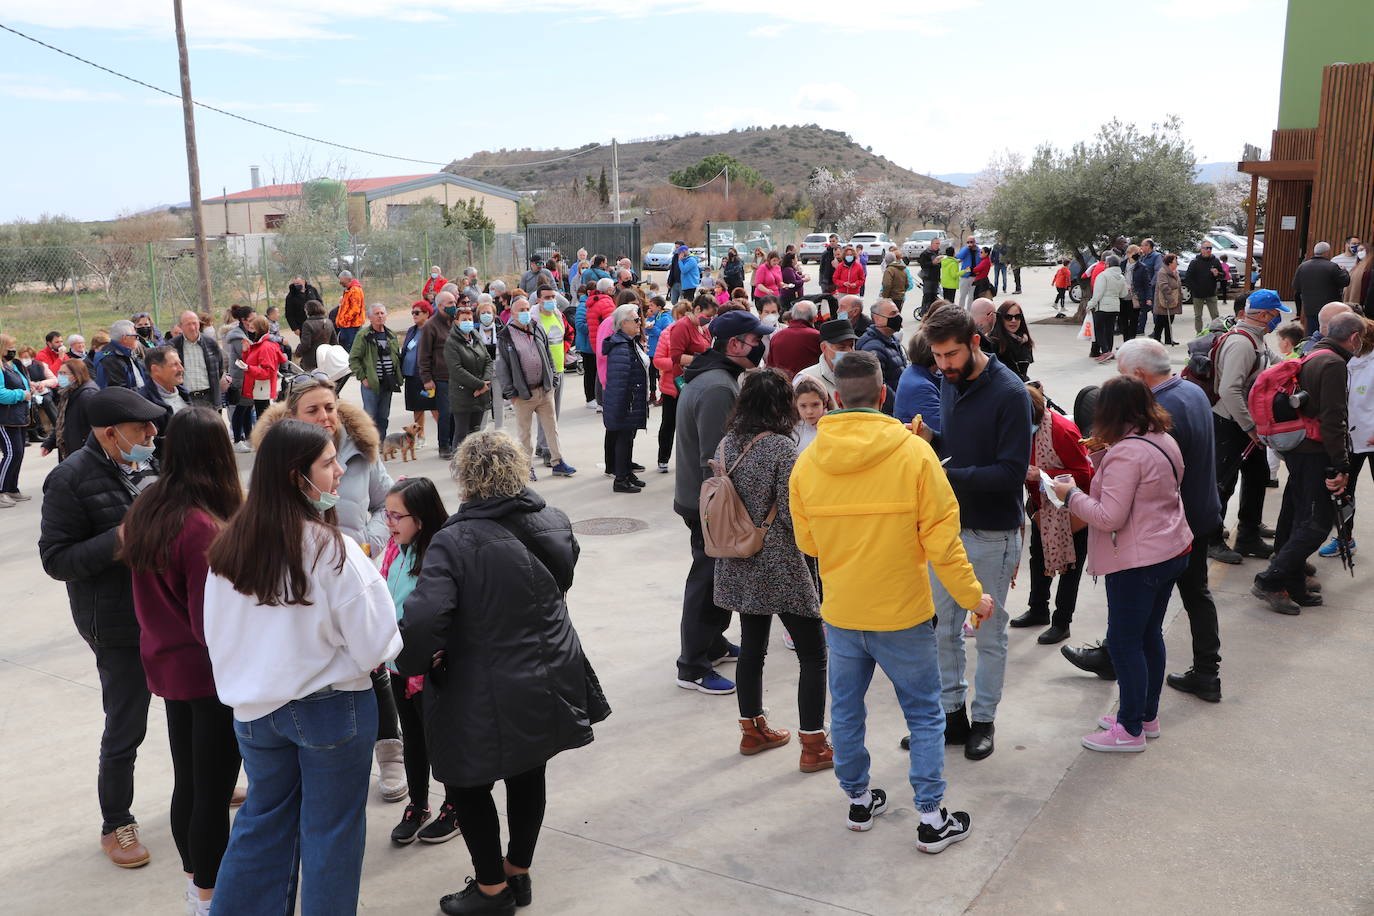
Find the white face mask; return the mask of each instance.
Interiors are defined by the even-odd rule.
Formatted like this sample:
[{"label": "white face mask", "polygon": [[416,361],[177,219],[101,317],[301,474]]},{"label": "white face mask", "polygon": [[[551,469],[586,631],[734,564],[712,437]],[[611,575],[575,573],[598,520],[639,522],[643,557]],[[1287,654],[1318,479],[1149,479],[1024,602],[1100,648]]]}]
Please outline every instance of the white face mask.
[{"label": "white face mask", "polygon": [[777,325],[778,321],[778,315],[775,313],[768,313],[763,315],[761,319],[764,324],[773,327]]}]

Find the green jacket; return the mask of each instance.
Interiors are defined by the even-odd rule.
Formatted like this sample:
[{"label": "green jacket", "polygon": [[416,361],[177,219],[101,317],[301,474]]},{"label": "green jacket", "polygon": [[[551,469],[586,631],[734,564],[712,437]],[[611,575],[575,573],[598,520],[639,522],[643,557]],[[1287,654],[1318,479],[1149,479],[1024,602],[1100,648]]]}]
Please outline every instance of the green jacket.
[{"label": "green jacket", "polygon": [[490,389],[479,397],[474,397],[474,391],[493,382],[494,374],[494,362],[485,345],[473,334],[471,338],[461,333],[455,324],[449,333],[444,346],[444,360],[449,370],[449,397],[451,410],[455,413],[467,413],[485,411],[491,407],[492,393]]},{"label": "green jacket", "polygon": [[[350,351],[349,368],[353,375],[361,381],[365,381],[372,390],[378,390],[377,348],[373,345],[371,336],[373,332],[371,325],[367,324],[358,329]],[[402,355],[397,335],[387,327],[385,332],[389,344],[395,379],[399,385],[402,379],[401,372]]]},{"label": "green jacket", "polygon": [[948,289],[954,289],[958,287],[961,272],[960,263],[957,257],[945,255],[939,263],[941,287]]}]

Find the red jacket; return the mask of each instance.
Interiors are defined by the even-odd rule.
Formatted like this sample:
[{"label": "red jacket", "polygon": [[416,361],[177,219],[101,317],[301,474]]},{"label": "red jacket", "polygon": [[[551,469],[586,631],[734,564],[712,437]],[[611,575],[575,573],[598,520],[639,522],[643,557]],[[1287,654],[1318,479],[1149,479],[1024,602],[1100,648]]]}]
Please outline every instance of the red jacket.
[{"label": "red jacket", "polygon": [[818,363],[821,355],[820,332],[808,323],[800,320],[790,320],[787,325],[770,335],[767,362],[769,367],[778,368],[793,376],[803,369]]},{"label": "red jacket", "polygon": [[241,393],[243,397],[251,399],[253,396],[254,382],[264,380],[270,382],[271,399],[276,400],[279,374],[278,367],[287,360],[280,345],[264,337],[255,344],[251,344],[243,351],[242,360],[248,367],[245,371]]},{"label": "red jacket", "polygon": [[1056,289],[1066,289],[1070,288],[1072,284],[1071,273],[1067,265],[1061,265],[1056,272],[1053,279],[1053,284]]},{"label": "red jacket", "polygon": [[973,268],[970,275],[972,279],[975,283],[980,280],[986,280],[991,270],[992,262],[990,257],[983,257]]},{"label": "red jacket", "polygon": [[212,667],[205,641],[203,622],[204,589],[208,571],[207,550],[220,529],[209,515],[197,509],[190,509],[170,546],[168,570],[162,573],[136,572],[132,574],[134,608],[140,627],[140,652],[148,688],[155,694],[166,699],[189,700],[217,696]]},{"label": "red jacket", "polygon": [[425,283],[422,289],[422,298],[432,293],[436,295],[449,281],[441,275],[439,278],[428,278]]},{"label": "red jacket", "polygon": [[694,314],[689,313],[669,326],[660,336],[655,355],[655,365],[660,371],[660,389],[666,394],[677,396],[676,378],[682,374],[681,357],[685,354],[694,356],[704,352],[710,344]]},{"label": "red jacket", "polygon": [[[1044,416],[1051,419],[1052,446],[1059,459],[1059,467],[1043,467],[1042,470],[1052,478],[1058,475],[1071,474],[1076,485],[1084,492],[1088,491],[1094,470],[1086,450],[1080,443],[1081,433],[1072,420],[1047,407]],[[1032,503],[1037,510],[1040,506],[1041,492],[1040,483],[1033,485],[1027,483],[1026,487]],[[1030,463],[1035,465],[1034,440],[1033,436]]]},{"label": "red jacket", "polygon": [[836,267],[833,278],[837,294],[842,295],[854,294],[862,295],[866,276],[865,271],[857,262],[853,264],[840,264]]},{"label": "red jacket", "polygon": [[60,369],[64,359],[59,353],[55,352],[45,344],[37,353],[34,358],[48,367],[56,375]]}]

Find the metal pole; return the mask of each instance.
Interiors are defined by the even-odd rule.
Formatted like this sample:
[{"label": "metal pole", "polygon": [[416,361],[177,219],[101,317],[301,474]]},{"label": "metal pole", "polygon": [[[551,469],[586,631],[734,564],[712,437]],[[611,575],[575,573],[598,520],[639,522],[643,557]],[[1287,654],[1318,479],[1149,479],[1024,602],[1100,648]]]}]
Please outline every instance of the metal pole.
[{"label": "metal pole", "polygon": [[193,105],[189,72],[189,62],[181,0],[173,0],[176,38],[178,47],[182,103],[190,198],[201,311],[211,313],[211,289],[204,229]]},{"label": "metal pole", "polygon": [[149,271],[150,289],[152,300],[152,310],[154,314],[154,323],[158,325],[159,305],[160,305],[155,262],[152,242],[145,243]]},{"label": "metal pole", "polygon": [[618,165],[618,142],[614,137],[612,140],[612,160],[613,182],[612,201],[614,217],[613,221],[617,224],[621,222],[620,203],[620,187]]},{"label": "metal pole", "polygon": [[267,249],[265,237],[259,240],[261,245],[260,263],[263,280],[263,289],[264,301],[270,303],[271,296],[270,291],[268,270],[269,270]]},{"label": "metal pole", "polygon": [[1258,187],[1259,175],[1255,173],[1252,177],[1248,212],[1247,239],[1244,284],[1244,288],[1247,293],[1252,290],[1252,267],[1254,247],[1254,239],[1257,221]]},{"label": "metal pole", "polygon": [[80,303],[77,288],[77,278],[73,275],[72,282],[72,289],[78,333],[85,337],[83,322],[81,314]]},{"label": "metal pole", "polygon": [[730,179],[728,165],[724,168],[725,176],[725,192],[724,197],[727,202],[729,199],[729,195]]}]

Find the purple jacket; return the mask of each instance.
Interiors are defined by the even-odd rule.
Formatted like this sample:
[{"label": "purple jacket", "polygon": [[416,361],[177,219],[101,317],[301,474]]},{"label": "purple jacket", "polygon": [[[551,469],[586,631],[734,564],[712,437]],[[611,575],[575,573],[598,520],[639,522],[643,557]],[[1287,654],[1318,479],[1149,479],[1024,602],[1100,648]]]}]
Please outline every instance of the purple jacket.
[{"label": "purple jacket", "polygon": [[1185,467],[1175,439],[1164,433],[1147,433],[1142,437],[1128,436],[1109,448],[1101,460],[1091,482],[1090,493],[1072,492],[1067,505],[1071,512],[1089,524],[1086,572],[1095,576],[1156,564],[1185,553],[1194,539],[1185,517],[1179,487]]}]

